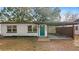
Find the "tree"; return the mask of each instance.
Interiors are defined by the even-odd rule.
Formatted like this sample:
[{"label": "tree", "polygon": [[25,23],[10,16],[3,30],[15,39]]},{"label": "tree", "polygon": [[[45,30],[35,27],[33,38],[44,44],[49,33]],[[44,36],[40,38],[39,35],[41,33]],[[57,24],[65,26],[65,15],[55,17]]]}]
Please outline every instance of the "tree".
[{"label": "tree", "polygon": [[56,20],[59,21],[58,18],[59,16],[60,18],[60,14],[61,10],[59,8],[55,8],[43,7],[45,8],[41,7],[37,7],[39,8],[33,8],[33,13],[34,11],[33,17],[37,19],[37,21],[39,21],[43,22],[41,21],[46,22],[47,21],[48,22],[52,22]]},{"label": "tree", "polygon": [[79,14],[75,14],[70,12],[68,12],[64,15],[65,17],[65,21],[70,22],[74,22],[78,17],[79,19]]},{"label": "tree", "polygon": [[56,20],[59,21],[58,19],[60,15],[60,8],[55,8],[41,7],[30,8],[26,7],[7,7],[3,8],[3,10],[1,11],[1,15],[4,15],[8,20],[9,21],[15,21],[19,22],[30,21],[37,21],[40,22],[38,21],[43,22],[52,22]]},{"label": "tree", "polygon": [[29,10],[30,12],[30,8],[17,7],[7,7],[3,8],[3,10],[1,11],[1,15],[5,15],[3,16],[7,17],[8,21],[11,21],[22,22],[27,19],[31,20],[30,17],[31,19],[29,12],[30,14]]}]

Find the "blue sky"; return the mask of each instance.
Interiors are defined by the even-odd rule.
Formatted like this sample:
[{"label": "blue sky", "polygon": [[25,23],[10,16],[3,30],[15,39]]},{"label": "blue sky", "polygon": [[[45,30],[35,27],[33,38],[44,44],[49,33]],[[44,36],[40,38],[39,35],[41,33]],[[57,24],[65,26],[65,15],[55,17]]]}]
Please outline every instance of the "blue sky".
[{"label": "blue sky", "polygon": [[[61,11],[61,15],[62,15],[68,12],[73,13],[75,13],[79,14],[79,7],[60,7]],[[3,7],[0,7],[0,11],[2,8]]]},{"label": "blue sky", "polygon": [[79,14],[79,7],[61,7],[60,10],[61,8],[61,13],[62,15],[68,12],[73,13],[75,13]]}]

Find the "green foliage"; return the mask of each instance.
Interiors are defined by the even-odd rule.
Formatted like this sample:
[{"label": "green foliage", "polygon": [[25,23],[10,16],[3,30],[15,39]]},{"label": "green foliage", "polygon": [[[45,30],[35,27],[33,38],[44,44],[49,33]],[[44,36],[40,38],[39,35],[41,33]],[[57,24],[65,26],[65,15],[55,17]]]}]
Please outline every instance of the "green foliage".
[{"label": "green foliage", "polygon": [[[43,8],[44,7],[39,7],[37,8],[32,8],[34,9],[34,13],[36,14],[32,15],[38,20],[36,21],[47,22],[52,22],[57,19],[57,17],[61,16],[60,15],[60,11],[61,12],[60,8],[56,7],[58,8],[51,8],[47,7]],[[58,21],[59,21],[59,20],[58,19]]]},{"label": "green foliage", "polygon": [[[60,9],[59,8],[55,8],[41,7],[30,8],[26,7],[28,8],[22,7],[4,7],[0,14],[1,17],[5,18],[7,18],[7,21],[12,21],[19,22],[32,21],[36,21],[40,22],[38,21],[42,22],[46,22],[51,21],[49,22],[56,20],[54,19],[58,19],[56,18],[60,16]],[[3,17],[3,16],[4,16],[5,17]]]},{"label": "green foliage", "polygon": [[31,18],[29,16],[29,12],[27,11],[31,9],[28,8],[16,7],[5,7],[1,12],[1,14],[5,16],[6,18],[7,16],[8,21],[23,22],[24,22],[24,19],[29,18],[27,19]]}]

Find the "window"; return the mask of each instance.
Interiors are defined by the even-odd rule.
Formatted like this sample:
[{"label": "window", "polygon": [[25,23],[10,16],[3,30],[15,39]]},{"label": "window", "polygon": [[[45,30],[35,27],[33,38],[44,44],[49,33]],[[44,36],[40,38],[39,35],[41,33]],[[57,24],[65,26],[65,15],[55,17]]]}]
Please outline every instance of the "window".
[{"label": "window", "polygon": [[29,25],[28,28],[28,32],[31,33],[36,33],[37,31],[37,26],[35,25]]},{"label": "window", "polygon": [[78,26],[75,26],[75,29],[78,30]]},{"label": "window", "polygon": [[32,26],[30,24],[28,27],[28,32],[32,32]]},{"label": "window", "polygon": [[16,25],[8,25],[7,28],[7,33],[16,33],[17,32],[17,28]]},{"label": "window", "polygon": [[11,32],[11,26],[7,26],[7,32]]}]

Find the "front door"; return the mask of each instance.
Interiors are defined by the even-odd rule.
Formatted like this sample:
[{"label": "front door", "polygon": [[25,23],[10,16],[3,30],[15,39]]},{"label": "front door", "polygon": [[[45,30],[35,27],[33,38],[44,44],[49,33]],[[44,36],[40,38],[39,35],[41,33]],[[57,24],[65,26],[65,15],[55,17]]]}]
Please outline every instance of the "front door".
[{"label": "front door", "polygon": [[45,26],[46,25],[42,24],[40,26],[40,36],[43,37],[45,36]]}]

